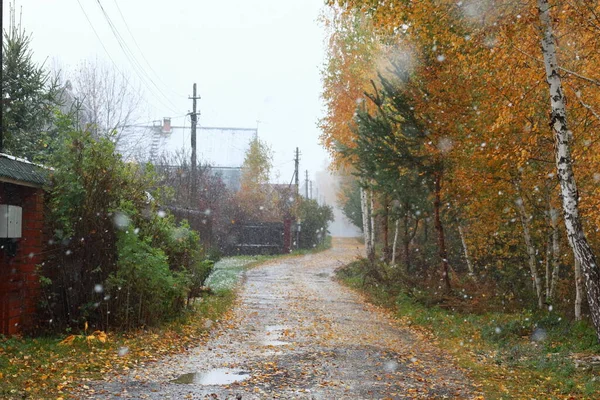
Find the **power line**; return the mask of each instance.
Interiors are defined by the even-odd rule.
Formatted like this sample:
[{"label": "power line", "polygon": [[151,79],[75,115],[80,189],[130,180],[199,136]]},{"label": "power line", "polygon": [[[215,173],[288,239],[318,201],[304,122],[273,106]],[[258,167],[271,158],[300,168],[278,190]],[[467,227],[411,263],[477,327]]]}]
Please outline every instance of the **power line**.
[{"label": "power line", "polygon": [[[104,17],[124,54],[134,69],[134,71],[138,76],[142,82],[153,95],[155,94],[144,79],[140,72],[144,74],[148,80],[152,83],[157,90],[159,95],[162,95],[173,107],[177,107],[171,101],[161,90],[141,65],[131,50],[106,11],[100,2],[100,0],[96,0],[101,10]],[[175,112],[177,112],[158,98],[157,98],[161,103],[163,105]]]},{"label": "power line", "polygon": [[81,3],[80,0],[77,0],[78,3],[85,17],[93,31],[98,40],[116,69],[121,73],[121,72],[117,66],[117,65],[105,46],[90,20]]},{"label": "power line", "polygon": [[124,23],[126,28],[136,47],[149,68],[154,74],[158,80],[166,89],[170,91],[177,96],[186,98],[187,96],[183,95],[179,93],[174,90],[169,86],[162,81],[158,73],[153,69],[151,64],[146,58],[144,53],[138,43],[129,27],[129,26],[118,4],[117,0],[113,0],[116,7]]},{"label": "power line", "polygon": [[[125,81],[127,85],[131,85],[127,76],[122,72],[106,47],[100,36],[96,30],[84,8],[79,0],[77,1],[88,23],[101,45],[107,55],[112,63],[114,67],[119,73]],[[170,107],[166,105],[158,98],[157,98],[162,105],[170,109],[172,112],[177,112]],[[141,82],[144,83],[146,82]]]},{"label": "power line", "polygon": [[[150,81],[160,95],[174,107],[177,107],[171,101],[161,90],[140,64],[112,21],[110,17],[104,8],[100,0],[96,0],[97,3],[117,42],[128,60],[132,66],[134,71],[144,86],[150,91],[152,95],[156,95],[156,93],[147,82],[146,79]],[[163,102],[159,95],[157,99],[161,104],[169,109],[173,112],[177,112],[175,109]],[[143,73],[147,77],[145,79],[142,75]]]}]

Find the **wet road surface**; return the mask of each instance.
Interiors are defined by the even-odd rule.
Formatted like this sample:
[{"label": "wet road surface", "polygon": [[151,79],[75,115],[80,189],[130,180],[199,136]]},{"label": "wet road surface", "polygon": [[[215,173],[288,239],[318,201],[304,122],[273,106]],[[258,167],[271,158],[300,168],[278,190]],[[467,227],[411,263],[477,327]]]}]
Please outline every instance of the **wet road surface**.
[{"label": "wet road surface", "polygon": [[470,382],[444,353],[415,336],[409,329],[402,327],[385,312],[364,302],[358,295],[333,280],[335,269],[354,260],[361,251],[359,243],[352,239],[334,239],[333,249],[318,254],[285,258],[268,262],[247,272],[232,319],[220,325],[214,332],[208,342],[181,355],[170,357],[123,376],[106,376],[105,381],[93,383],[94,398],[179,399],[392,399],[419,398],[475,398]]}]

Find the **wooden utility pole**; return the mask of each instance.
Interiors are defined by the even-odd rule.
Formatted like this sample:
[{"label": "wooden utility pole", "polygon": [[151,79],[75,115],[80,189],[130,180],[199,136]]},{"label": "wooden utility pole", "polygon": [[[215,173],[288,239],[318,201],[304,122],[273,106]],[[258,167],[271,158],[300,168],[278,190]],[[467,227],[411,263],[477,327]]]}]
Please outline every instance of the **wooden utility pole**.
[{"label": "wooden utility pole", "polygon": [[192,207],[197,196],[197,170],[196,147],[197,115],[198,117],[197,108],[197,99],[201,99],[197,94],[197,86],[195,82],[193,85],[193,96],[188,98],[193,100],[193,109],[190,114],[191,118],[191,171],[190,200],[190,207]]},{"label": "wooden utility pole", "polygon": [[305,198],[308,199],[309,197],[309,183],[308,174],[308,170],[305,170]]},{"label": "wooden utility pole", "polygon": [[4,104],[4,100],[3,85],[1,84],[3,81],[3,72],[4,59],[3,44],[4,40],[3,19],[3,0],[0,0],[0,54],[0,102],[3,102],[0,105],[0,152],[4,151],[3,150],[3,130]]}]

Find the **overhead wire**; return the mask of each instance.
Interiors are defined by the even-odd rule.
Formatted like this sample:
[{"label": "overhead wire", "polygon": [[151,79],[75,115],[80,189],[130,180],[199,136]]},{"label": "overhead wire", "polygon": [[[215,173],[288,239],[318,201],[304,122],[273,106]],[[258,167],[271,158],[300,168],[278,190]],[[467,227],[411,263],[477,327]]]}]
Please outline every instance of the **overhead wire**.
[{"label": "overhead wire", "polygon": [[[77,0],[78,4],[84,15],[90,27],[94,33],[101,45],[114,67],[119,73],[125,81],[126,85],[130,85],[129,79],[126,74],[123,73],[111,55],[101,38],[90,19],[85,9],[79,0]],[[164,106],[169,109],[173,112],[178,112],[174,110],[174,109],[167,105],[158,98],[159,102]],[[144,86],[148,87],[147,84]]]},{"label": "overhead wire", "polygon": [[[177,107],[174,104],[162,91],[141,65],[131,50],[106,11],[99,0],[97,0],[97,4],[98,4],[104,17],[124,54],[132,66],[136,74],[141,81],[153,95],[157,95],[148,84],[140,73],[141,72],[152,84],[156,89],[159,95],[162,95],[173,107]],[[171,111],[176,112],[175,110],[166,104],[158,96],[157,100],[164,106],[170,109]]]},{"label": "overhead wire", "polygon": [[124,23],[127,30],[135,45],[149,69],[156,77],[159,82],[168,90],[172,93],[179,97],[187,98],[187,96],[179,93],[163,82],[159,75],[153,68],[150,62],[146,58],[144,53],[138,43],[129,27],[129,26],[121,10],[117,0],[113,0],[116,7],[121,18]]},{"label": "overhead wire", "polygon": [[81,3],[80,0],[77,0],[78,3],[87,21],[101,45],[104,50],[116,69],[121,73],[121,72],[114,60],[108,51],[102,40],[91,22],[91,21]]},{"label": "overhead wire", "polygon": [[[127,59],[133,68],[134,71],[142,83],[155,97],[158,92],[157,100],[164,106],[173,112],[177,112],[173,107],[176,107],[174,103],[164,93],[158,86],[141,65],[133,53],[120,33],[103,6],[100,0],[96,0],[96,2],[100,8],[101,12],[118,44]],[[172,107],[167,104],[161,99],[161,95],[167,102],[171,103]],[[151,86],[147,81],[149,81],[154,86],[156,90],[153,90]]]}]

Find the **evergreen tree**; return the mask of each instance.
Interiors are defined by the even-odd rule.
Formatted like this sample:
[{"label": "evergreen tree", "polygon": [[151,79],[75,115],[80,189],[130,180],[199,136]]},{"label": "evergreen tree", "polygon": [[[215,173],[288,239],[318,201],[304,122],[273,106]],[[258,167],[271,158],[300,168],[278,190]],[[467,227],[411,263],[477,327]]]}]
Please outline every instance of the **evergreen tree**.
[{"label": "evergreen tree", "polygon": [[3,95],[2,104],[3,111],[2,128],[4,136],[3,151],[16,156],[32,159],[46,153],[50,140],[49,131],[58,100],[58,84],[42,66],[33,61],[33,54],[30,48],[31,36],[25,32],[21,25],[15,23],[14,9],[11,9],[11,25],[4,32],[2,74],[2,91]]}]

